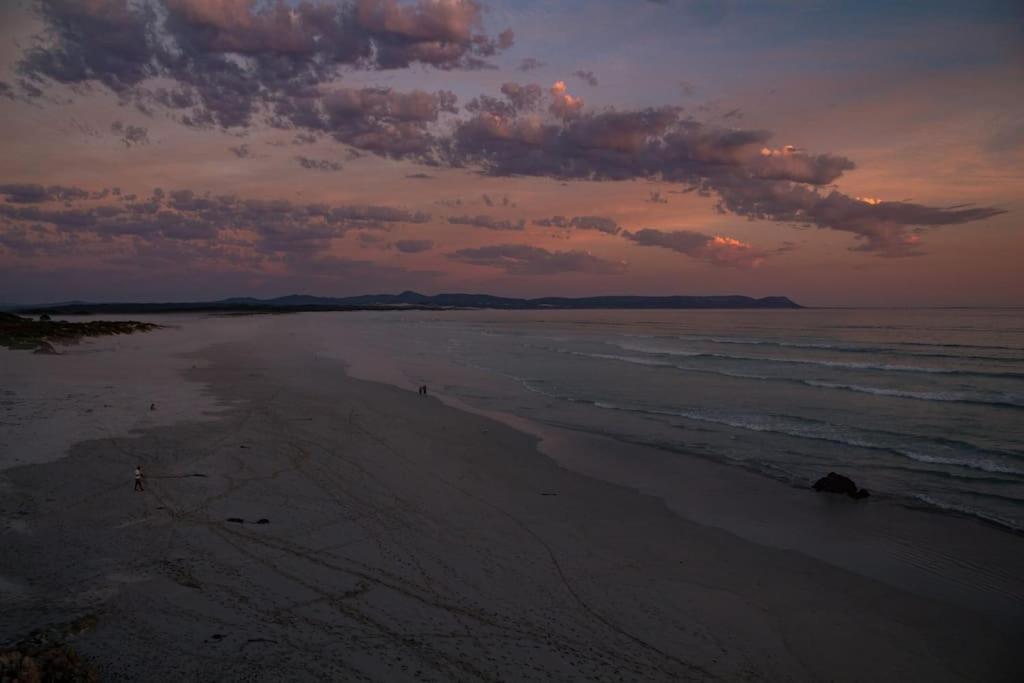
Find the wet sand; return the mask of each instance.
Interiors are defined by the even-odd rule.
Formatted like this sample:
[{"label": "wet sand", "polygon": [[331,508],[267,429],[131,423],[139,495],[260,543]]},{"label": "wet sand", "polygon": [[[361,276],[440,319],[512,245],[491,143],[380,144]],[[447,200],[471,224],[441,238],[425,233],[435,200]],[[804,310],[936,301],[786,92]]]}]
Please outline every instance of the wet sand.
[{"label": "wet sand", "polygon": [[[660,499],[566,470],[538,451],[536,437],[402,389],[346,377],[341,365],[296,345],[234,341],[194,351],[185,375],[221,407],[201,420],[143,426],[135,432],[78,442],[63,459],[0,471],[0,642],[12,641],[34,628],[96,613],[96,628],[71,640],[107,680],[838,680],[1014,680],[1022,669],[1018,624],[987,612],[916,594],[795,552],[768,547],[675,514]],[[149,477],[146,493],[133,493],[130,472],[141,461]]]}]

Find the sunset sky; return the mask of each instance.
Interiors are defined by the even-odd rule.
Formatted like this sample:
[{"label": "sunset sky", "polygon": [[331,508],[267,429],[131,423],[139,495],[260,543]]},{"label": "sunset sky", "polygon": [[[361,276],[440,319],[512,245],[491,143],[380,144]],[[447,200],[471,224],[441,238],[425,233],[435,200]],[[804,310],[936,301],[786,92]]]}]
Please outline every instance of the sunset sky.
[{"label": "sunset sky", "polygon": [[0,302],[203,300],[235,296],[465,291],[506,295],[687,294],[785,295],[807,305],[1020,305],[1024,287],[1024,6],[1019,2],[885,2],[650,0],[1,0],[0,13]]}]

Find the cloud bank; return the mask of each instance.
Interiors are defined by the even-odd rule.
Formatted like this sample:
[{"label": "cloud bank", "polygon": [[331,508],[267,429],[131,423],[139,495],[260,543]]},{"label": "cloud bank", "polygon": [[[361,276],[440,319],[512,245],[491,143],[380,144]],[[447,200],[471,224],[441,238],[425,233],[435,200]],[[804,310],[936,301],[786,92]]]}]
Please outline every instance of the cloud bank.
[{"label": "cloud bank", "polygon": [[[246,0],[38,0],[47,35],[22,53],[17,86],[4,84],[3,96],[38,97],[53,84],[73,85],[76,95],[95,84],[144,111],[167,110],[183,125],[235,129],[264,125],[292,130],[305,140],[324,138],[385,157],[477,171],[492,176],[520,176],[593,181],[650,180],[672,183],[715,199],[718,211],[755,220],[770,220],[845,232],[854,238],[854,250],[889,256],[921,255],[922,232],[930,228],[970,223],[1004,213],[1000,208],[982,206],[936,207],[906,202],[867,202],[831,187],[856,165],[840,154],[811,153],[790,145],[773,145],[770,131],[697,121],[678,106],[590,110],[561,80],[546,88],[536,84],[505,83],[495,95],[482,94],[469,101],[461,115],[453,92],[399,91],[384,87],[346,87],[338,84],[339,75],[350,69],[387,70],[423,66],[441,70],[486,68],[487,59],[511,47],[515,38],[509,29],[492,36],[484,29],[482,7],[474,0],[321,0],[298,3]],[[519,229],[515,223],[479,217],[457,217],[466,224],[493,229]],[[127,145],[141,144],[148,138],[144,127],[113,128]],[[578,70],[574,76],[595,83],[591,72]],[[520,69],[537,68],[539,62],[525,58]],[[652,202],[666,201],[653,192]]]},{"label": "cloud bank", "polygon": [[626,231],[622,233],[623,237],[641,246],[665,248],[717,266],[744,268],[754,268],[761,264],[767,256],[766,252],[756,249],[749,244],[733,238],[718,236],[712,236],[690,230],[665,231],[649,228],[645,228],[634,232]]}]

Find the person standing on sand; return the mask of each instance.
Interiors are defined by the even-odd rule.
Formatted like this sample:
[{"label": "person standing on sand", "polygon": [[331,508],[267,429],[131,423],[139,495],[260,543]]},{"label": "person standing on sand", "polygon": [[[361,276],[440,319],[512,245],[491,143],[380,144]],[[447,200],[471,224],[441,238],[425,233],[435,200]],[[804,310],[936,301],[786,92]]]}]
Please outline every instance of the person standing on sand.
[{"label": "person standing on sand", "polygon": [[143,478],[143,474],[141,469],[141,465],[137,465],[134,472],[135,481],[134,488],[135,491],[144,491]]}]

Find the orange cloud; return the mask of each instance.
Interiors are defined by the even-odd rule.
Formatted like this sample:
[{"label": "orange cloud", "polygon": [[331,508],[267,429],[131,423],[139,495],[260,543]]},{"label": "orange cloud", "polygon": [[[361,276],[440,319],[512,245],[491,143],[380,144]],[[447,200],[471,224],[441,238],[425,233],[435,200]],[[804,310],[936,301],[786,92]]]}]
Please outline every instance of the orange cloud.
[{"label": "orange cloud", "polygon": [[557,117],[563,119],[570,118],[578,114],[583,106],[583,99],[574,97],[567,93],[567,87],[564,81],[557,81],[549,88],[553,99],[549,110]]}]

